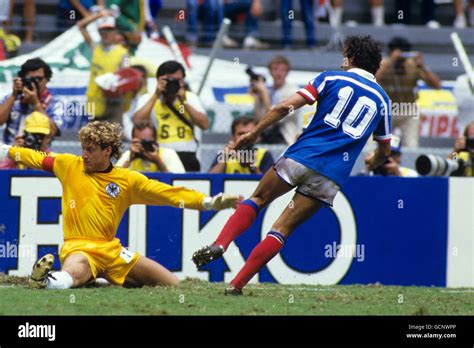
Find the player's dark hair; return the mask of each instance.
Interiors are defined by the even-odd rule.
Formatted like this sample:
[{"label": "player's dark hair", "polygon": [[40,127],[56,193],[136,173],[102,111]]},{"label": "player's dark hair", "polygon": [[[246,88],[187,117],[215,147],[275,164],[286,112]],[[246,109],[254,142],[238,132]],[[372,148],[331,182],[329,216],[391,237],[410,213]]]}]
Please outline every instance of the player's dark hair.
[{"label": "player's dark hair", "polygon": [[183,65],[176,61],[172,60],[171,61],[167,61],[161,64],[158,68],[156,73],[156,77],[159,78],[159,77],[167,74],[171,74],[176,72],[179,70],[181,70],[183,74],[183,77],[185,77],[185,70],[183,66]]},{"label": "player's dark hair", "polygon": [[24,78],[28,72],[35,71],[39,69],[43,68],[44,73],[46,78],[49,82],[52,76],[52,71],[49,65],[41,59],[39,58],[28,59],[24,64],[21,65],[20,70],[18,73],[18,77]]},{"label": "player's dark hair", "polygon": [[348,36],[344,42],[344,51],[343,53],[345,58],[349,59],[352,66],[363,69],[373,74],[375,74],[379,68],[382,57],[381,50],[378,44],[369,36]]},{"label": "player's dark hair", "polygon": [[412,47],[411,43],[406,39],[402,37],[393,37],[388,44],[389,53],[390,53],[396,49],[400,49],[402,51],[406,52],[411,51]]},{"label": "player's dark hair", "polygon": [[142,131],[148,128],[152,130],[153,136],[155,140],[157,137],[157,130],[153,123],[149,121],[141,121],[133,125],[132,132],[132,137],[136,130]]},{"label": "player's dark hair", "polygon": [[257,121],[253,118],[246,116],[241,116],[234,119],[231,126],[231,131],[233,135],[235,134],[235,130],[238,125],[243,125],[245,126],[251,123],[257,124]]}]

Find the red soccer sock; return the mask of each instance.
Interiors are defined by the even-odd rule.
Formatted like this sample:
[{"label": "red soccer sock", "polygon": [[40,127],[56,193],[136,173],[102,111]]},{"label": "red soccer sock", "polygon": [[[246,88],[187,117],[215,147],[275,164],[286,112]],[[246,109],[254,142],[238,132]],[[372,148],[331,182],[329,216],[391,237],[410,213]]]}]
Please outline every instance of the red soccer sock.
[{"label": "red soccer sock", "polygon": [[276,255],[277,255],[283,246],[285,239],[279,232],[272,231],[267,234],[267,237],[256,246],[251,253],[244,266],[230,284],[236,288],[241,289],[249,282],[256,273]]},{"label": "red soccer sock", "polygon": [[254,201],[247,199],[240,204],[234,213],[229,219],[214,243],[214,244],[223,246],[226,251],[231,242],[239,236],[251,226],[258,215],[259,208]]}]

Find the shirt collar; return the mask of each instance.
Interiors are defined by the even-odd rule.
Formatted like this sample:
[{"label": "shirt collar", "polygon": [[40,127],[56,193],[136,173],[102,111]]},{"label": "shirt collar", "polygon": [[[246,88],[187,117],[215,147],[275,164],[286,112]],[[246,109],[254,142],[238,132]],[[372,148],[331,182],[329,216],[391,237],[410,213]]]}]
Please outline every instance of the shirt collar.
[{"label": "shirt collar", "polygon": [[359,68],[351,68],[353,69],[349,69],[348,72],[352,72],[357,74],[367,79],[375,81],[375,76],[367,71]]}]

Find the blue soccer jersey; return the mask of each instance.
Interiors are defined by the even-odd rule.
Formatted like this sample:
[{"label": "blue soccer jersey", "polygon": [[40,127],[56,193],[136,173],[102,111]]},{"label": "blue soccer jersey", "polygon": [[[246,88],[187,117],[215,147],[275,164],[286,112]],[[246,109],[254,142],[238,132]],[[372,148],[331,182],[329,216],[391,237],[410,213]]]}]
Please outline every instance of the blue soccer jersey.
[{"label": "blue soccer jersey", "polygon": [[303,96],[310,105],[317,101],[317,110],[309,125],[294,144],[288,148],[284,155],[327,177],[342,187],[349,176],[358,156],[372,133],[377,141],[390,141],[391,135],[391,117],[390,102],[386,92],[376,83],[374,75],[364,70],[355,68],[348,71],[327,71],[319,75],[297,93]]}]

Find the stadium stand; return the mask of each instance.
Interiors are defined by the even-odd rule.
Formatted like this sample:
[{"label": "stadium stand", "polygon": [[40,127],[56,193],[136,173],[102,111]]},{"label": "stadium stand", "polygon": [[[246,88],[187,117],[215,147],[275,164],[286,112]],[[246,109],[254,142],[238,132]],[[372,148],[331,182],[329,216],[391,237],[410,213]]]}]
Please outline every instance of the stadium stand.
[{"label": "stadium stand", "polygon": [[[390,39],[396,36],[408,37],[414,48],[423,52],[426,64],[444,81],[453,81],[464,72],[461,65],[451,64],[456,54],[450,39],[450,34],[453,30],[452,25],[455,15],[451,1],[437,1],[435,19],[443,26],[438,29],[430,29],[420,24],[407,26],[394,24],[395,8],[395,0],[385,0],[385,19],[386,25],[375,30],[372,25],[367,0],[345,1],[343,24],[349,20],[357,22],[357,26],[342,25],[341,32],[345,35],[372,35],[385,49]],[[260,51],[256,55],[254,51],[239,49],[227,49],[219,51],[218,58],[232,61],[235,57],[239,57],[240,62],[254,66],[264,66],[275,54],[283,54],[291,61],[293,70],[320,71],[340,68],[340,52],[326,47],[333,39],[334,32],[327,22],[318,22],[316,29],[319,45],[316,50],[303,49],[305,36],[303,23],[299,19],[299,1],[294,1],[297,22],[293,24],[293,35],[296,49],[286,50],[281,49],[281,22],[278,18],[278,0],[263,0],[264,12],[259,23],[260,39],[273,45],[271,50]],[[20,46],[20,54],[31,52],[48,42],[59,34],[56,27],[56,14],[57,0],[36,0],[37,13],[34,43]],[[175,19],[179,10],[186,8],[186,0],[164,0],[162,9],[157,17],[157,24],[160,29],[165,25],[169,25],[178,40],[184,40],[186,29],[186,21]],[[431,138],[421,138],[419,149],[405,149],[402,164],[411,168],[418,155],[426,152],[438,154],[444,157],[449,153],[454,143],[454,139],[450,138],[435,139]],[[206,172],[212,162],[212,157],[227,141],[229,134],[204,132],[201,147],[202,170]],[[473,29],[456,29],[467,51],[471,52],[470,59],[474,61],[474,40]],[[14,14],[11,27],[13,32],[22,32],[22,12],[23,0],[15,1]],[[78,153],[80,149],[74,138],[63,138],[55,144],[55,150]],[[233,23],[230,30],[231,36],[240,41],[245,37],[244,22]],[[286,146],[274,145],[265,145],[276,159],[284,150]],[[193,53],[201,55],[209,55],[211,48],[197,47]],[[363,169],[363,156],[360,157],[354,169],[354,173]],[[419,20],[420,15],[418,6],[413,6],[412,18]]]}]

